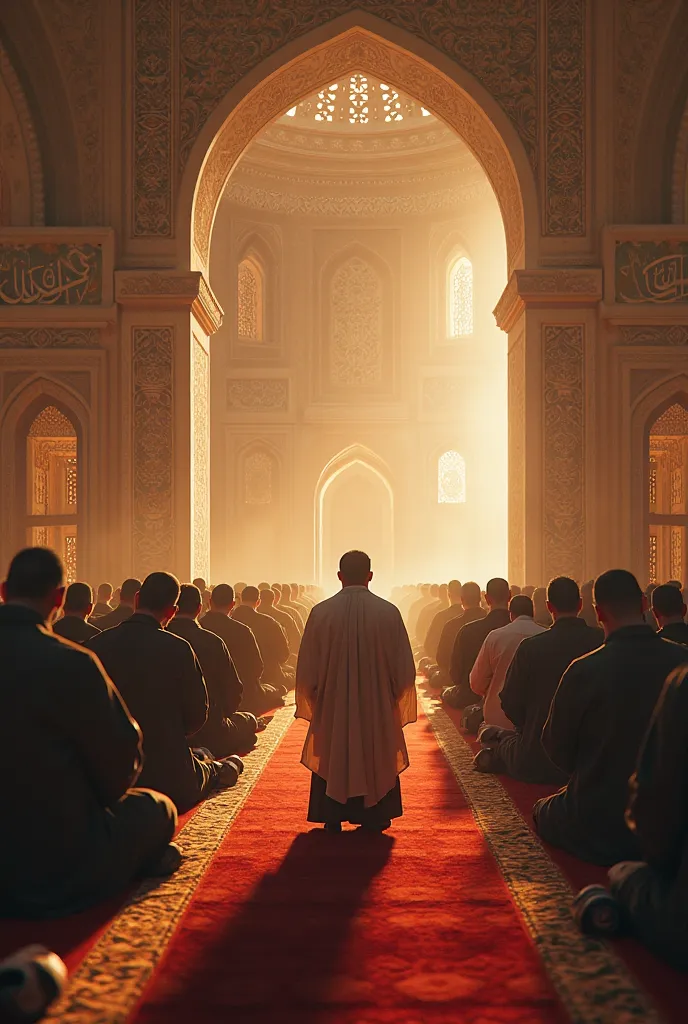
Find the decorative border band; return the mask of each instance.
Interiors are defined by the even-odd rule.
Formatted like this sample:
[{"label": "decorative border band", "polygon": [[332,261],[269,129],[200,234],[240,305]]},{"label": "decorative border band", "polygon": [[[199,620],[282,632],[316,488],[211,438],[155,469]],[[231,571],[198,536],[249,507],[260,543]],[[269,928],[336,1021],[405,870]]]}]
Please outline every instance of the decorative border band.
[{"label": "decorative border band", "polygon": [[571,915],[571,887],[530,829],[497,778],[474,771],[472,751],[444,710],[420,691],[421,704],[439,744],[467,800],[518,908],[550,978],[574,1024],[601,1024],[604,1020],[618,1024],[661,1024],[661,1017],[649,998],[638,986],[621,960],[607,945],[580,934]]},{"label": "decorative border band", "polygon": [[177,836],[184,849],[184,859],[178,872],[161,883],[152,880],[144,881],[79,966],[71,978],[65,994],[53,1007],[45,1019],[67,1024],[124,1024],[166,949],[182,916],[209,864],[294,719],[293,704],[277,711],[268,729],[261,734],[258,749],[246,759],[244,772],[235,788],[223,791],[205,801]]}]

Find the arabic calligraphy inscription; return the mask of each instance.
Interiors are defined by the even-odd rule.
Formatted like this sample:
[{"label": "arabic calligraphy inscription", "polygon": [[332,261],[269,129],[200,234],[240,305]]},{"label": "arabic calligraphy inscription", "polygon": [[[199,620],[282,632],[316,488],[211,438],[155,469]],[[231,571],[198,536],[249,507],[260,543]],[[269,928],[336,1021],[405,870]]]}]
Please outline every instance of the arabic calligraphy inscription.
[{"label": "arabic calligraphy inscription", "polygon": [[0,245],[0,305],[99,305],[102,301],[103,274],[102,267],[102,249],[100,245],[89,244],[51,243],[44,242],[32,245]]},{"label": "arabic calligraphy inscription", "polygon": [[633,304],[644,303],[661,304],[688,303],[688,241],[618,241],[615,247],[615,298],[618,303]]}]

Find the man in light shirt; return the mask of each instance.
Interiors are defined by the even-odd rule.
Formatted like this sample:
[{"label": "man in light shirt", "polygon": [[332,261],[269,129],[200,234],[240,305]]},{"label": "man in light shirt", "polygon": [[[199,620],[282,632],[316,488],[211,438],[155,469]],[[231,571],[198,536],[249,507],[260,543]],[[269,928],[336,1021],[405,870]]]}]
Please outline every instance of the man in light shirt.
[{"label": "man in light shirt", "polygon": [[510,624],[493,630],[487,635],[470,674],[470,687],[475,694],[484,698],[484,723],[478,735],[481,740],[489,738],[485,734],[490,727],[511,730],[515,728],[502,709],[499,697],[509,666],[523,638],[544,632],[544,628],[535,622],[533,604],[529,597],[519,595],[511,599],[509,606]]}]

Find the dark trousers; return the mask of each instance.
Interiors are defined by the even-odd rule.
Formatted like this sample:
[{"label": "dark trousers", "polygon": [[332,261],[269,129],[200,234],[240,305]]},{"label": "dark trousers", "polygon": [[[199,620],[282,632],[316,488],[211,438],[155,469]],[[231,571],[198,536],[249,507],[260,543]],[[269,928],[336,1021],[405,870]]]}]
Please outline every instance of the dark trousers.
[{"label": "dark trousers", "polygon": [[610,869],[609,876],[612,893],[621,905],[624,923],[629,932],[656,955],[678,970],[688,971],[688,925],[685,912],[684,901],[676,897],[674,886],[644,862],[621,862]]},{"label": "dark trousers", "polygon": [[374,806],[365,808],[363,796],[351,797],[345,804],[334,800],[326,794],[327,782],[317,774],[312,773],[309,805],[307,821],[331,824],[345,822],[372,827],[376,827],[394,818],[401,816],[403,812],[399,779],[397,778],[395,786]]},{"label": "dark trousers", "polygon": [[598,831],[586,830],[577,821],[573,820],[567,806],[566,789],[537,801],[533,809],[533,818],[537,832],[544,841],[565,851],[584,861],[607,867],[637,854],[637,841],[629,829],[626,836],[617,838],[606,837]]}]

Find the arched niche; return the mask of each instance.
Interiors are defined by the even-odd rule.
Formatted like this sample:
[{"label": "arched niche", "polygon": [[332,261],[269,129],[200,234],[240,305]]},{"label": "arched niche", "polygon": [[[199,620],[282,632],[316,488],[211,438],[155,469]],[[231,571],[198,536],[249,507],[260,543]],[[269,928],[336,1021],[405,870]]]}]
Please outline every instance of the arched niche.
[{"label": "arched niche", "polygon": [[[678,405],[688,410],[688,373],[670,377],[641,396],[633,408],[631,418],[631,537],[632,567],[643,587],[648,581],[648,570],[650,563],[650,520],[658,522],[658,516],[651,516],[649,496],[651,492],[650,438],[655,424],[671,407]],[[684,555],[684,566],[688,558],[688,550]],[[684,526],[688,528],[688,514]]]},{"label": "arched niche", "polygon": [[51,407],[73,426],[76,440],[77,476],[76,480],[77,496],[75,513],[46,518],[45,522],[57,525],[63,520],[73,521],[76,526],[78,571],[83,575],[83,566],[88,564],[90,539],[84,532],[84,525],[89,522],[89,487],[91,446],[90,441],[90,414],[82,400],[74,392],[48,377],[36,376],[11,395],[0,413],[0,450],[2,454],[1,487],[1,503],[3,527],[1,542],[6,562],[11,553],[31,542],[27,528],[43,525],[40,519],[33,517],[28,506],[29,487],[32,471],[28,458],[29,446],[27,442],[32,425],[45,409]]},{"label": "arched niche", "polygon": [[395,512],[394,491],[387,465],[373,452],[364,446],[353,445],[338,453],[324,468],[317,482],[315,496],[315,547],[316,581],[327,590],[336,590],[336,573],[338,560],[345,550],[353,548],[367,549],[373,561],[373,571],[376,576],[373,589],[379,586],[383,593],[390,589],[394,581],[395,543]]},{"label": "arched niche", "polygon": [[[232,274],[232,302],[226,306],[232,319],[232,335],[237,357],[253,359],[274,356],[281,346],[281,266],[282,256],[279,240],[267,225],[244,231],[239,237]],[[259,340],[243,337],[239,328],[239,283],[237,276],[243,263],[251,263],[260,279],[262,330]]]},{"label": "arched niche", "polygon": [[253,578],[273,578],[283,554],[280,529],[282,479],[282,468],[280,454],[271,444],[259,439],[246,444],[237,454],[234,487],[235,499],[234,506],[235,528],[231,531],[234,551],[233,567],[240,575],[255,582]]},{"label": "arched niche", "polygon": [[[45,200],[42,161],[32,116],[22,86],[6,51],[0,41],[0,226],[42,226],[45,221]],[[11,139],[11,145],[6,145],[6,139]]]},{"label": "arched niche", "polygon": [[370,15],[357,11],[310,32],[263,62],[230,90],[206,123],[193,148],[179,190],[178,221],[183,248],[179,258],[201,271],[208,267],[211,236],[218,203],[231,172],[249,143],[265,126],[308,95],[354,71],[368,73],[406,92],[452,128],[469,146],[484,169],[499,203],[505,227],[509,270],[536,262],[535,248],[539,238],[539,213],[534,178],[523,146],[503,110],[470,73],[417,38]]}]

